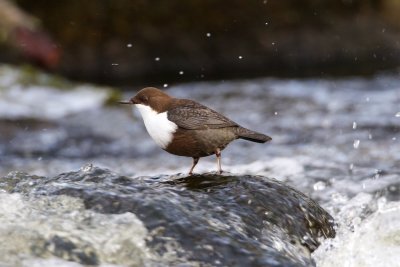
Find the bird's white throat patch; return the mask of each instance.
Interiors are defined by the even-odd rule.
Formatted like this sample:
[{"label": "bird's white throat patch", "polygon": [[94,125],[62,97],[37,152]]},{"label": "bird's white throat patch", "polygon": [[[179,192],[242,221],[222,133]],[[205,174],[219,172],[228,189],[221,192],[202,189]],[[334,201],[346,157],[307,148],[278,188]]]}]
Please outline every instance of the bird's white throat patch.
[{"label": "bird's white throat patch", "polygon": [[135,104],[142,116],[147,131],[152,138],[161,148],[165,149],[173,139],[173,133],[177,130],[178,126],[167,118],[167,112],[159,113],[155,112],[151,107],[141,104]]}]

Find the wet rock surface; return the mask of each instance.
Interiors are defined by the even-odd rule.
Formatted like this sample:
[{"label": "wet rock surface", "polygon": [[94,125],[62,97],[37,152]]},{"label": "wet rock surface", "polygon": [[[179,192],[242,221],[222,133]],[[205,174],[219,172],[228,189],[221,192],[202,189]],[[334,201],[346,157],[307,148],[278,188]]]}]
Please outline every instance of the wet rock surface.
[{"label": "wet rock surface", "polygon": [[[41,177],[15,172],[1,178],[0,189],[10,193],[22,194],[23,198],[36,199],[52,197],[67,196],[80,200],[82,205],[76,205],[75,212],[84,214],[89,212],[102,219],[102,224],[108,225],[111,234],[119,224],[109,223],[112,218],[121,214],[138,218],[146,229],[145,248],[134,247],[136,252],[144,255],[146,250],[151,254],[159,256],[157,260],[142,258],[144,265],[159,264],[176,264],[181,261],[197,266],[313,266],[310,254],[319,244],[319,238],[334,237],[333,218],[315,202],[303,194],[276,180],[261,176],[206,173],[192,176],[180,175],[145,177],[132,177],[122,176],[105,169],[86,165],[80,171],[64,173],[53,177]],[[114,262],[102,261],[102,255],[109,253],[100,247],[97,240],[89,235],[86,242],[77,241],[74,232],[68,236],[53,234],[37,236],[42,241],[26,252],[38,257],[53,256],[89,265],[104,263],[121,264],[129,251],[129,247]],[[61,229],[71,227],[70,222],[61,223],[59,216],[64,216],[61,208],[56,217],[60,225],[53,222],[53,226]],[[176,259],[167,261],[161,259],[173,249]],[[124,237],[128,240],[139,237],[129,236],[129,230]],[[104,233],[97,234],[109,236],[107,229],[103,229]],[[72,228],[80,226],[75,223]],[[121,246],[125,240],[120,239]]]}]

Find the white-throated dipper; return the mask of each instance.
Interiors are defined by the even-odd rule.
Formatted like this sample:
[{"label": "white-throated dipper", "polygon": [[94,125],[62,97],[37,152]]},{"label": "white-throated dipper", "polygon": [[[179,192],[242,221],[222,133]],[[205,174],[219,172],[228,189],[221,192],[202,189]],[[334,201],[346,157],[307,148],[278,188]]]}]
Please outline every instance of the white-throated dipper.
[{"label": "white-throated dipper", "polygon": [[252,131],[241,126],[215,111],[192,100],[173,98],[157,88],[148,87],[141,90],[132,98],[128,101],[118,103],[125,104],[130,104],[136,106],[140,112],[147,130],[152,139],[163,149],[172,154],[189,157],[193,157],[193,163],[189,172],[190,176],[199,160],[199,158],[215,154],[217,158],[218,172],[222,174],[221,165],[221,151],[232,141],[239,138],[259,143],[264,143],[273,139],[266,135]]}]

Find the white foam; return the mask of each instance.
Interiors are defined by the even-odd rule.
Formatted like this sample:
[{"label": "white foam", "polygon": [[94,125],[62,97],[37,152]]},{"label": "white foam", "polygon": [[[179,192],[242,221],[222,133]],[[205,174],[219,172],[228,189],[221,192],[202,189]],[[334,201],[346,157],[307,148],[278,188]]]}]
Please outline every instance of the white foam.
[{"label": "white foam", "polygon": [[335,217],[338,224],[337,235],[334,239],[325,240],[319,248],[313,253],[313,257],[319,267],[334,267],[338,266],[353,267],[375,267],[400,266],[400,202],[386,202],[385,199],[375,199],[369,194],[361,193],[349,201]]},{"label": "white foam", "polygon": [[[75,263],[64,261],[66,259],[56,259],[51,246],[45,246],[45,242],[49,241],[56,236],[73,243],[78,250],[94,251],[100,262],[105,264],[110,263],[133,266],[141,266],[143,262],[149,260],[151,255],[147,248],[145,239],[148,233],[142,222],[132,213],[114,214],[101,214],[84,208],[84,204],[80,199],[64,196],[32,198],[26,198],[19,194],[0,193],[0,234],[3,244],[0,248],[0,262],[12,266],[20,266],[23,261],[23,266],[62,266],[75,267],[80,265]],[[32,248],[43,248],[41,255],[37,255]],[[42,258],[54,258],[46,261]],[[61,263],[51,265],[56,262]]]},{"label": "white foam", "polygon": [[252,174],[263,175],[273,177],[278,177],[281,179],[296,175],[302,173],[304,169],[301,163],[294,159],[290,158],[277,157],[269,160],[261,161],[263,160],[258,160],[248,164],[238,164],[233,166],[229,166],[228,168],[230,172],[242,174]]},{"label": "white foam", "polygon": [[[0,118],[12,119],[25,118],[50,119],[51,120],[58,119],[67,115],[95,108],[102,106],[107,99],[110,93],[108,89],[98,87],[90,85],[76,85],[66,89],[60,89],[47,85],[43,85],[33,84],[25,85],[20,81],[24,75],[21,70],[0,64]],[[46,74],[41,73],[37,75],[50,79]]]}]

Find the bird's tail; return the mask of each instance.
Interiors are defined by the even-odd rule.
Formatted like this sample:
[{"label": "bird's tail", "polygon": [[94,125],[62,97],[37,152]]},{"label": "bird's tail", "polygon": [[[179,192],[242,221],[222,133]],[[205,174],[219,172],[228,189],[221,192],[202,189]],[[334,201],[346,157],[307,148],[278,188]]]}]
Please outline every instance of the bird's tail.
[{"label": "bird's tail", "polygon": [[238,138],[243,139],[254,142],[260,143],[264,143],[268,141],[272,140],[272,138],[268,136],[261,133],[255,132],[245,128],[241,127],[239,127],[237,132],[238,136]]}]

